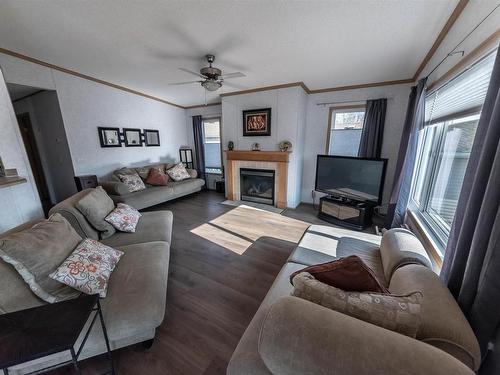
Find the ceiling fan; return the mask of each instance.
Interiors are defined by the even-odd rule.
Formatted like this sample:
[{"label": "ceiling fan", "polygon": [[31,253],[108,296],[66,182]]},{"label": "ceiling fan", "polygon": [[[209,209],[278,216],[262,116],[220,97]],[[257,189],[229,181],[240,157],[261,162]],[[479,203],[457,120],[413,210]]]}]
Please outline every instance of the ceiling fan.
[{"label": "ceiling fan", "polygon": [[[209,54],[205,56],[205,57],[209,65],[208,67],[204,67],[200,70],[200,74],[185,68],[179,68],[179,70],[195,75],[202,79],[200,80],[191,81],[172,83],[168,85],[182,85],[196,83],[200,83],[202,87],[209,91],[215,91],[221,88],[226,79],[230,79],[234,78],[245,77],[246,75],[240,72],[231,73],[227,74],[222,74],[222,70],[212,66],[215,59],[214,55]],[[226,83],[229,87],[231,85]]]}]

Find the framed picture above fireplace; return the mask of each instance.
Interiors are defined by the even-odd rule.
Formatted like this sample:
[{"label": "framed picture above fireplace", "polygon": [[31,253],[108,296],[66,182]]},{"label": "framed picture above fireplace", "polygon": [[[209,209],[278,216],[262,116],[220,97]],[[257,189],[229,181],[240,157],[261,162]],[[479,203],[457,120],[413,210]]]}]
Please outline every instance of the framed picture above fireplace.
[{"label": "framed picture above fireplace", "polygon": [[271,136],[271,108],[265,108],[263,109],[247,110],[243,111],[243,136]]}]

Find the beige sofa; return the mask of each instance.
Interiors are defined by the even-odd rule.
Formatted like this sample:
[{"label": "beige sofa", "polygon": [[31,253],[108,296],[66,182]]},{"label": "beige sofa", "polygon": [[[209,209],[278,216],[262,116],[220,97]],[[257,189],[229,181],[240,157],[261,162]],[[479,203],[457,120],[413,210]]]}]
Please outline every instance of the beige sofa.
[{"label": "beige sofa", "polygon": [[153,186],[146,184],[146,189],[135,192],[130,192],[127,186],[118,179],[118,173],[126,174],[132,172],[137,172],[145,181],[151,167],[163,167],[168,169],[176,164],[164,163],[131,168],[121,168],[112,173],[111,181],[103,182],[100,184],[104,188],[115,203],[125,203],[139,210],[200,191],[205,184],[203,179],[197,178],[197,170],[187,169],[192,178],[177,182],[170,180],[166,186]]},{"label": "beige sofa", "polygon": [[[380,374],[466,374],[473,375],[481,361],[478,343],[471,328],[451,294],[431,269],[429,261],[421,244],[410,232],[402,229],[392,230],[385,234],[382,242],[379,236],[312,224],[282,269],[240,341],[230,361],[227,371],[228,375],[262,375],[337,374],[341,375]],[[353,254],[360,256],[373,270],[393,294],[406,294],[417,290],[423,293],[421,312],[422,321],[416,339],[411,338],[290,295],[293,289],[289,279],[290,274],[307,266],[329,261]]]},{"label": "beige sofa", "polygon": [[[154,339],[156,329],[163,321],[166,304],[166,296],[172,225],[173,216],[170,211],[143,212],[135,233],[117,233],[101,242],[125,253],[111,276],[107,296],[102,302],[103,313],[112,350],[133,344]],[[0,313],[6,313],[36,306],[45,303],[33,294],[12,266],[0,261]],[[49,213],[61,213],[82,237],[87,238],[98,239],[98,233],[75,207],[75,203],[88,193],[89,189],[80,192],[55,206]],[[9,374],[23,374],[68,360],[70,357],[69,353],[62,353],[10,368]],[[95,324],[81,354],[81,359],[105,353],[106,349],[99,323]],[[16,228],[8,233],[32,226],[34,221]]]}]

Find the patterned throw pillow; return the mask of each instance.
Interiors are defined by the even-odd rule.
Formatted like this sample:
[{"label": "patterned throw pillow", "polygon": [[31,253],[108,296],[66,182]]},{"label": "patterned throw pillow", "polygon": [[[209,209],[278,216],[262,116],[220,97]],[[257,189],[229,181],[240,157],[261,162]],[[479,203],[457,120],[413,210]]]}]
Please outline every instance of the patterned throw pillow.
[{"label": "patterned throw pillow", "polygon": [[169,180],[169,175],[162,171],[157,168],[151,168],[148,176],[146,180],[146,183],[154,186],[166,186]]},{"label": "patterned throw pillow", "polygon": [[52,273],[49,276],[53,279],[82,292],[90,295],[98,293],[101,298],[106,297],[109,278],[116,265],[124,253],[107,246],[93,239],[85,239],[79,244],[68,258]]},{"label": "patterned throw pillow", "polygon": [[130,192],[134,192],[144,190],[146,187],[143,181],[137,173],[133,174],[119,174],[118,176],[121,182],[125,184],[128,188]]},{"label": "patterned throw pillow", "polygon": [[389,294],[349,292],[328,285],[317,280],[310,273],[304,272],[294,277],[293,281],[294,289],[291,295],[305,299],[317,304],[353,317],[408,336],[415,338],[421,323],[420,317],[422,292],[416,292],[403,296],[398,296]]},{"label": "patterned throw pillow", "polygon": [[127,232],[134,233],[140,217],[143,216],[136,209],[128,205],[122,203],[118,203],[116,208],[104,219],[118,230],[123,232]]},{"label": "patterned throw pillow", "polygon": [[178,163],[173,167],[167,170],[167,174],[175,181],[180,181],[191,178],[190,174],[187,171],[185,167],[182,163]]}]

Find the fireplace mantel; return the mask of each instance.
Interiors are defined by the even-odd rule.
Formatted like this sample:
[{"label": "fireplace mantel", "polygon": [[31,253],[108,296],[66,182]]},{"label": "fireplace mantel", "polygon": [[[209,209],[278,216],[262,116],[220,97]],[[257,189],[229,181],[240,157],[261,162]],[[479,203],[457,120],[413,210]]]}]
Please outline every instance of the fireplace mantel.
[{"label": "fireplace mantel", "polygon": [[237,160],[258,161],[281,162],[288,163],[290,151],[280,152],[282,151],[262,151],[240,150],[226,150],[227,160]]},{"label": "fireplace mantel", "polygon": [[227,165],[225,169],[226,173],[227,189],[227,198],[230,200],[239,200],[239,194],[238,188],[239,184],[239,169],[242,167],[246,168],[267,169],[274,169],[276,173],[275,206],[279,208],[287,208],[287,191],[288,167],[290,151],[283,152],[279,151],[262,151],[240,150],[226,150],[227,161]]}]

